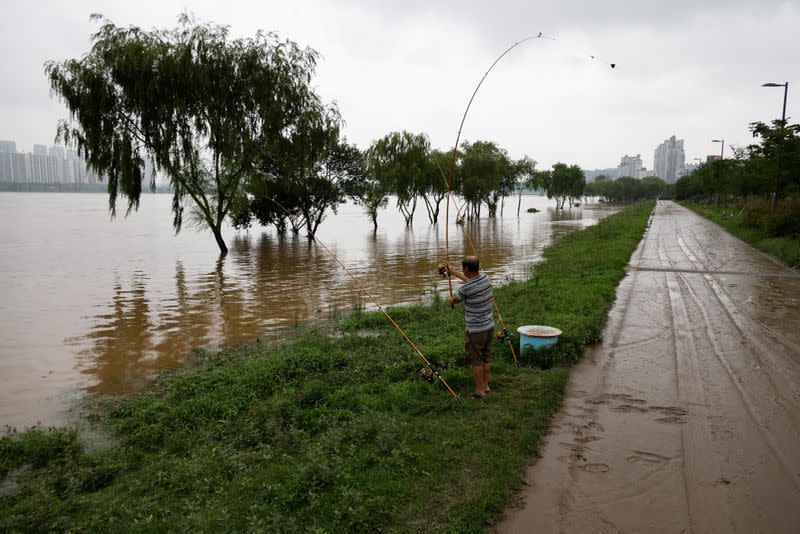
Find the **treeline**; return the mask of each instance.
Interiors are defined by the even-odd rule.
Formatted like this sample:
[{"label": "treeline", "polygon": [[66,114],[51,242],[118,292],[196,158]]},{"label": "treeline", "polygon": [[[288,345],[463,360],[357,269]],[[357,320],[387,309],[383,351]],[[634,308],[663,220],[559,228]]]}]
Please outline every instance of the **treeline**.
[{"label": "treeline", "polygon": [[674,193],[674,186],[655,176],[650,176],[639,179],[628,177],[621,177],[617,179],[612,179],[604,175],[600,175],[594,181],[587,184],[585,191],[585,197],[594,197],[611,202],[629,202],[662,198],[671,198]]},{"label": "treeline", "polygon": [[[512,160],[504,149],[491,142],[462,143],[453,162],[449,153],[432,149],[427,135],[393,131],[362,151],[343,136],[343,120],[335,103],[324,103],[312,85],[319,53],[264,31],[248,38],[232,38],[226,26],[202,23],[184,14],[174,28],[145,30],[137,27],[120,27],[103,19],[90,51],[79,58],[45,64],[52,91],[70,110],[70,119],[59,122],[56,137],[76,149],[94,172],[107,178],[112,217],[120,196],[128,200],[127,213],[137,208],[147,181],[154,190],[156,171],[168,176],[173,193],[173,227],[179,232],[186,219],[210,230],[223,254],[228,250],[221,232],[226,218],[240,229],[256,223],[275,226],[280,233],[304,229],[312,237],[326,216],[349,199],[362,205],[376,226],[378,212],[392,197],[410,226],[421,204],[431,224],[437,222],[447,194],[450,164],[455,163],[450,186],[461,199],[461,217],[479,217],[483,204],[493,216],[506,197],[535,183],[535,162],[530,159]],[[153,161],[153,172],[146,177],[144,161]]]},{"label": "treeline", "polygon": [[[422,208],[431,224],[438,223],[449,190],[459,198],[455,216],[461,220],[480,217],[484,208],[489,216],[503,215],[505,199],[516,194],[518,215],[524,190],[544,190],[560,210],[585,195],[586,180],[579,166],[557,163],[549,170],[536,170],[536,162],[527,156],[515,161],[505,149],[490,141],[463,142],[455,151],[433,149],[426,133],[390,132],[362,151],[343,136],[343,119],[335,103],[324,103],[312,84],[319,53],[263,31],[250,38],[232,38],[226,26],[201,23],[184,14],[175,28],[146,30],[136,27],[119,27],[104,19],[89,52],[77,59],[46,63],[45,70],[53,93],[66,103],[71,119],[59,122],[57,136],[69,146],[74,146],[95,173],[106,177],[112,217],[120,196],[128,200],[127,212],[138,208],[141,194],[148,182],[153,191],[157,171],[168,177],[173,195],[173,227],[179,232],[186,219],[211,231],[222,253],[228,251],[221,230],[226,219],[239,229],[256,224],[275,227],[279,233],[304,231],[312,238],[327,215],[349,200],[362,205],[376,229],[379,210],[393,200],[409,226]],[[154,162],[152,174],[145,176],[145,160]]]},{"label": "treeline", "polygon": [[776,120],[769,124],[758,122],[751,123],[750,130],[757,142],[746,147],[733,149],[734,158],[717,160],[703,165],[694,173],[677,181],[675,185],[675,197],[680,200],[689,200],[719,206],[727,205],[736,207],[735,214],[743,226],[759,228],[771,236],[785,236],[800,238],[800,125],[781,120]]},{"label": "treeline", "polygon": [[244,188],[244,194],[230,215],[236,228],[247,228],[255,221],[264,226],[273,225],[280,234],[290,230],[296,233],[303,227],[312,238],[328,212],[335,213],[340,205],[349,200],[361,205],[377,229],[379,209],[387,206],[391,196],[409,226],[422,209],[430,224],[436,224],[442,215],[448,191],[459,199],[454,207],[456,218],[468,219],[480,216],[484,204],[490,216],[495,216],[499,208],[502,216],[505,198],[513,194],[520,196],[524,189],[538,187],[541,174],[535,171],[536,162],[527,157],[517,160],[510,158],[506,150],[489,141],[464,142],[455,154],[432,148],[427,134],[402,131],[392,132],[373,142],[369,148],[363,151],[341,139],[337,125],[331,125],[329,145],[318,153],[291,158],[291,170],[273,167],[251,176]]}]

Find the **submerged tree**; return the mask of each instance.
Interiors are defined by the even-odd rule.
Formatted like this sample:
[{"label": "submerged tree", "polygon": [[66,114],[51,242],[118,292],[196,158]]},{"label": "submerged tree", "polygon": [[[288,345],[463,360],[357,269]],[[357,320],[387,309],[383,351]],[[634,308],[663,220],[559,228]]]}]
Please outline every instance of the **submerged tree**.
[{"label": "submerged tree", "polygon": [[545,186],[547,197],[556,199],[556,209],[563,209],[567,200],[569,200],[571,206],[573,199],[579,199],[583,194],[586,185],[585,176],[583,172],[578,165],[567,165],[563,163],[556,163],[549,174]]},{"label": "submerged tree", "polygon": [[520,217],[521,201],[522,193],[524,189],[536,189],[540,187],[536,182],[536,171],[535,167],[537,162],[526,155],[521,159],[514,162],[513,169],[515,185],[518,195],[517,217]]},{"label": "submerged tree", "polygon": [[[167,174],[173,188],[173,225],[177,233],[182,227],[185,202],[190,199],[200,220],[211,230],[222,253],[228,252],[222,236],[222,224],[233,203],[240,203],[245,179],[253,174],[256,162],[263,159],[264,152],[281,147],[280,138],[300,127],[298,119],[308,102],[316,99],[309,85],[316,66],[317,52],[268,33],[258,32],[254,38],[230,39],[228,27],[198,23],[187,15],[181,15],[177,28],[147,31],[137,27],[121,28],[106,20],[93,38],[94,45],[88,54],[79,59],[47,63],[46,70],[52,90],[67,104],[72,120],[59,122],[57,138],[76,146],[91,168],[108,179],[110,212],[115,215],[117,195],[128,198],[127,214],[138,208],[144,174],[144,157],[151,157],[157,169]],[[155,187],[155,172],[150,177],[150,188]]]},{"label": "submerged tree", "polygon": [[448,186],[444,169],[447,164],[449,155],[439,150],[432,150],[428,155],[428,162],[424,167],[424,171],[420,176],[420,181],[417,188],[419,196],[423,199],[430,223],[435,224],[437,223],[442,200],[444,200],[448,191]]},{"label": "submerged tree", "polygon": [[465,141],[462,145],[462,158],[460,167],[461,177],[461,193],[469,207],[468,218],[480,217],[480,205],[485,202],[489,209],[489,217],[495,217],[497,204],[502,195],[509,190],[508,183],[513,176],[511,163],[505,150],[497,146],[494,142],[480,141],[471,144]]},{"label": "submerged tree", "polygon": [[298,121],[298,126],[281,138],[276,149],[266,153],[258,167],[258,171],[249,181],[246,188],[251,198],[249,208],[263,225],[274,224],[279,233],[284,233],[287,219],[295,233],[304,225],[309,238],[313,238],[329,210],[336,213],[340,204],[348,199],[357,200],[363,196],[366,183],[366,170],[363,155],[359,149],[341,137],[342,120],[335,106],[323,107],[317,102],[309,102]]},{"label": "submerged tree", "polygon": [[415,134],[405,131],[393,132],[374,142],[368,152],[368,158],[369,172],[373,178],[382,184],[384,188],[397,196],[397,206],[403,215],[407,226],[412,226],[418,196],[425,176],[431,172],[431,162],[428,154],[430,150],[430,142],[425,134]]}]

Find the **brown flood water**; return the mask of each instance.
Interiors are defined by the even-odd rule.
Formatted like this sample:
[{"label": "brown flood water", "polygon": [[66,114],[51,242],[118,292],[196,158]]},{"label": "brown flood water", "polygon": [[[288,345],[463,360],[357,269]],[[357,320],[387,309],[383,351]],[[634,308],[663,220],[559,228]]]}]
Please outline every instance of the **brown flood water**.
[{"label": "brown flood water", "polygon": [[[65,423],[75,417],[70,413],[85,394],[125,395],[144,387],[158,372],[188,364],[193,348],[215,348],[243,343],[296,324],[329,320],[332,315],[366,302],[359,290],[323,249],[302,235],[279,238],[273,230],[253,229],[247,232],[225,231],[230,253],[220,260],[211,234],[188,228],[175,237],[171,225],[170,195],[144,195],[139,213],[109,221],[105,194],[34,194],[1,193],[0,198],[0,249],[0,378],[0,427]],[[346,205],[322,224],[317,237],[330,247],[382,304],[410,304],[429,297],[432,290],[446,291],[446,284],[436,275],[436,265],[444,253],[444,226],[431,227],[424,212],[418,212],[413,228],[408,229],[392,207],[380,214],[377,234],[359,206]],[[540,259],[542,249],[560,235],[590,225],[617,210],[611,206],[593,205],[556,214],[546,197],[524,197],[520,219],[516,217],[516,199],[508,199],[504,218],[484,219],[468,227],[486,270],[497,283],[526,276],[531,263]],[[450,225],[450,253],[457,260],[468,245],[461,227]],[[525,213],[527,207],[538,207],[540,214]]]}]

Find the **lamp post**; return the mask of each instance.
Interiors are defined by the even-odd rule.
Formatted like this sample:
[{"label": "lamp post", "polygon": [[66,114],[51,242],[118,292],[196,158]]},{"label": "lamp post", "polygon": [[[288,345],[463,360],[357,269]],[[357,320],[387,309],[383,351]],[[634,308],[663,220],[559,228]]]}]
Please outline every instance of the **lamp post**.
[{"label": "lamp post", "polygon": [[776,83],[769,82],[771,83],[766,83],[762,84],[762,87],[784,87],[784,96],[782,114],[782,121],[785,121],[786,113],[786,107],[788,91],[788,81],[782,84]]},{"label": "lamp post", "polygon": [[724,144],[725,140],[723,139],[715,139],[711,141],[717,143],[721,143],[721,147],[720,158],[721,160],[724,159]]}]

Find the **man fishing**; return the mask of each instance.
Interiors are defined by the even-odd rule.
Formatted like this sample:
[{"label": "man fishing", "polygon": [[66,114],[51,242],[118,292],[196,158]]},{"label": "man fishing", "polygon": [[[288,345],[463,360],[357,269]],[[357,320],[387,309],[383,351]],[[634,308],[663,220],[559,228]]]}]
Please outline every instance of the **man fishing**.
[{"label": "man fishing", "polygon": [[467,364],[470,368],[475,386],[475,391],[469,397],[473,399],[480,399],[491,391],[488,383],[491,364],[492,345],[494,334],[494,323],[492,311],[493,296],[491,282],[486,274],[480,272],[479,258],[475,256],[465,256],[462,262],[463,273],[456,270],[448,263],[446,266],[451,275],[456,277],[465,282],[450,300],[451,305],[463,301],[466,327],[465,344],[465,359]]}]

